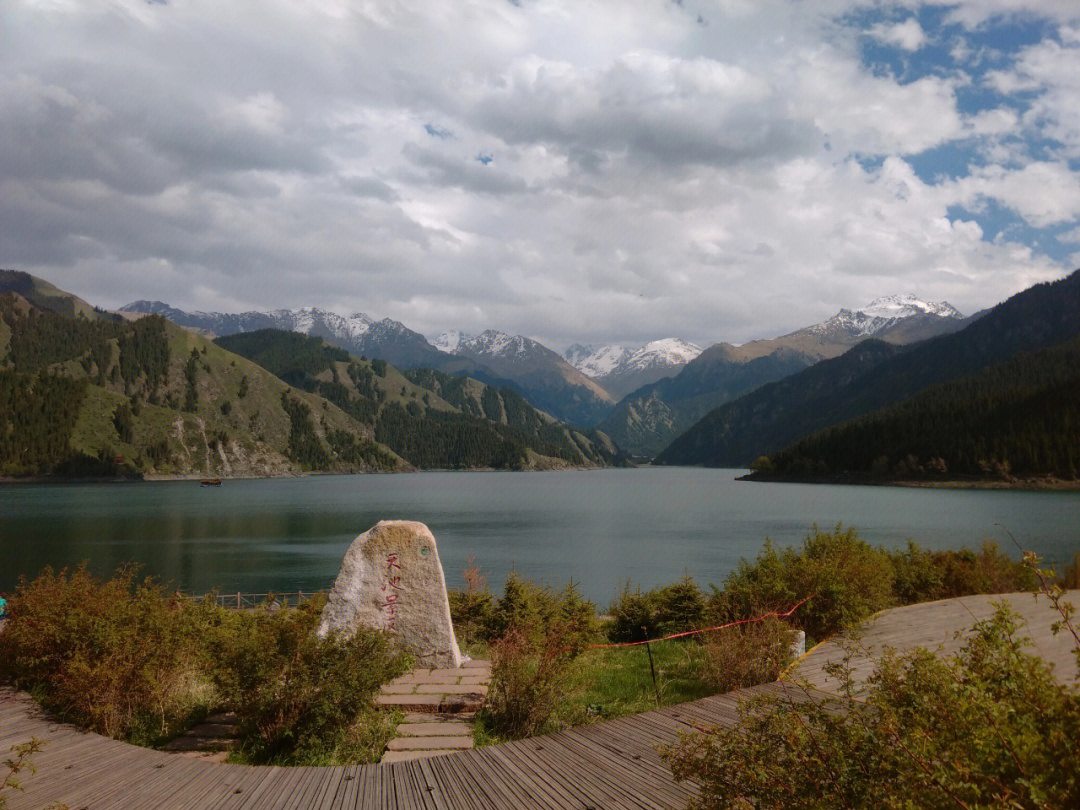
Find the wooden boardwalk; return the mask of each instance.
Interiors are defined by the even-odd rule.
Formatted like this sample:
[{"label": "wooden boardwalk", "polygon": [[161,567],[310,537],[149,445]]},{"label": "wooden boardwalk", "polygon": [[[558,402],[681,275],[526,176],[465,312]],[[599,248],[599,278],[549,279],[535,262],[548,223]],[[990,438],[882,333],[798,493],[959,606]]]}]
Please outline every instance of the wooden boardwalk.
[{"label": "wooden boardwalk", "polygon": [[[0,751],[36,735],[46,746],[34,759],[38,772],[23,779],[25,793],[9,792],[10,810],[39,809],[58,801],[76,809],[201,810],[331,810],[359,808],[377,810],[502,810],[506,808],[572,808],[664,810],[683,807],[694,788],[674,783],[656,748],[685,732],[735,723],[737,704],[753,694],[780,693],[791,688],[779,682],[524,741],[389,765],[312,768],[251,767],[209,763],[132,746],[51,721],[27,695],[0,690]],[[867,646],[950,645],[955,632],[991,612],[990,598],[974,597],[889,611],[873,619],[862,639]],[[1027,617],[1037,650],[1055,662],[1070,663],[1067,640],[1049,634],[1053,614],[1029,595],[1011,595],[1008,600]],[[835,643],[812,649],[795,672],[828,689],[822,666],[838,653]]]}]

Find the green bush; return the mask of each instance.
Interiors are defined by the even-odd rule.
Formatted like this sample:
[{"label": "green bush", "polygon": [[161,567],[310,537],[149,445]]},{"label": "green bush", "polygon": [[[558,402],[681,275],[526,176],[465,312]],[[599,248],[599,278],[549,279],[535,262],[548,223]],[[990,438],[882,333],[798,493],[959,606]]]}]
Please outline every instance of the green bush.
[{"label": "green bush", "polygon": [[495,601],[488,588],[487,577],[482,574],[471,556],[462,572],[466,585],[465,591],[453,590],[448,591],[449,604],[456,637],[466,643],[481,641],[488,642],[488,629],[493,620],[495,609]]},{"label": "green bush", "polygon": [[[678,780],[692,780],[701,788],[691,807],[706,810],[734,807],[1047,808],[1080,807],[1080,695],[1058,683],[1043,660],[1024,652],[1017,618],[1002,605],[992,619],[976,624],[974,635],[955,659],[944,660],[921,648],[903,655],[886,654],[879,660],[866,692],[837,712],[835,704],[768,697],[742,704],[738,723],[730,729],[686,737],[663,753]],[[847,691],[853,688],[849,673],[843,674]]]},{"label": "green bush", "polygon": [[784,669],[792,660],[793,631],[784,621],[771,617],[763,621],[729,628],[708,635],[703,645],[708,661],[704,674],[705,679],[717,694],[777,680]]},{"label": "green bush", "polygon": [[214,680],[226,705],[235,711],[250,741],[247,754],[254,762],[276,761],[294,764],[327,764],[347,759],[342,753],[365,745],[364,740],[378,739],[382,725],[374,713],[374,698],[381,684],[404,672],[408,661],[392,647],[385,634],[363,630],[348,638],[335,633],[321,639],[315,632],[319,617],[317,606],[304,605],[296,609],[252,614],[236,614],[219,631],[214,650],[220,663],[215,669]]},{"label": "green bush", "polygon": [[168,596],[152,581],[136,582],[134,567],[123,567],[109,580],[101,583],[81,567],[73,572],[45,570],[34,582],[21,581],[9,602],[10,616],[0,637],[0,681],[32,692],[48,708],[83,727],[140,744],[155,744],[176,734],[215,709],[235,709],[242,722],[243,754],[250,761],[290,764],[322,764],[376,761],[392,731],[392,716],[375,710],[373,698],[380,685],[403,671],[407,662],[382,634],[361,632],[352,638],[318,638],[314,632],[325,596],[296,608],[239,612],[218,607],[212,597],[200,601]]},{"label": "green bush", "polygon": [[513,573],[508,574],[502,596],[497,600],[492,598],[482,577],[470,582],[470,569],[466,569],[466,591],[449,591],[452,618],[456,632],[460,632],[462,638],[492,643],[502,638],[513,630],[521,630],[541,641],[556,630],[562,633],[572,631],[571,644],[580,648],[598,634],[598,623],[594,604],[583,598],[573,582],[560,591],[537,585]]},{"label": "green bush", "polygon": [[628,582],[617,599],[608,610],[613,620],[608,630],[609,637],[615,642],[642,641],[702,627],[708,614],[707,599],[691,578],[687,576],[676,583],[644,592],[639,590],[631,591]]},{"label": "green bush", "polygon": [[852,625],[893,604],[893,567],[887,554],[870,546],[858,538],[854,529],[843,530],[839,525],[833,532],[824,532],[816,528],[805,538],[801,548],[776,549],[769,541],[752,564],[744,560],[726,581],[724,591],[716,597],[717,611],[729,619],[743,619],[790,607],[806,597],[815,597],[793,615],[792,621],[812,638],[819,640]]},{"label": "green bush", "polygon": [[598,623],[594,605],[583,597],[572,583],[559,592],[535,585],[512,573],[507,577],[504,593],[495,606],[487,629],[493,671],[481,724],[502,738],[518,739],[539,732],[567,702],[574,663],[598,633]]},{"label": "green bush", "polygon": [[994,543],[986,541],[980,552],[964,549],[957,551],[927,551],[910,541],[904,551],[889,552],[889,556],[894,572],[894,592],[901,605],[980,593],[1003,593],[1035,589],[1037,583],[1031,570],[1021,562],[1012,560],[1002,553]]},{"label": "green bush", "polygon": [[546,638],[540,639],[526,627],[515,626],[491,646],[492,675],[482,723],[501,737],[519,739],[539,733],[567,699],[574,663],[581,651],[576,642],[581,635],[581,628],[570,621],[552,626]]},{"label": "green bush", "polygon": [[10,617],[0,638],[0,680],[39,695],[45,705],[65,718],[114,738],[137,738],[143,742],[167,736],[181,724],[206,690],[200,682],[201,660],[198,645],[202,627],[214,606],[166,598],[158,585],[147,579],[137,583],[135,567],[122,567],[109,581],[100,582],[80,567],[74,571],[45,569],[32,583],[22,579],[9,603]]}]

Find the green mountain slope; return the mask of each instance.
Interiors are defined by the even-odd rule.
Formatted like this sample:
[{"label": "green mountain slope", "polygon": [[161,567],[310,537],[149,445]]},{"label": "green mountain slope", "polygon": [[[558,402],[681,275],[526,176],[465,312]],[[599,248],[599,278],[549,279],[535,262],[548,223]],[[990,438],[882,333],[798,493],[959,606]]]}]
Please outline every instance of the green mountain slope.
[{"label": "green mountain slope", "polygon": [[352,358],[346,351],[326,344],[322,339],[279,330],[267,329],[217,338],[216,344],[258,363],[277,376],[299,388],[323,396],[374,431],[375,438],[419,468],[493,468],[516,469],[568,466],[602,466],[617,461],[617,450],[607,437],[595,431],[577,432],[532,407],[518,392],[429,369],[414,369],[403,373],[383,361]]},{"label": "green mountain slope", "polygon": [[673,442],[657,459],[657,463],[717,466],[745,466],[760,455],[772,453],[819,430],[896,403],[924,389],[974,373],[1023,351],[1034,351],[1063,343],[1080,334],[1080,270],[1059,281],[1037,285],[1003,302],[959,332],[937,337],[903,348],[870,339],[836,359],[823,361],[797,374],[764,387],[717,408]]},{"label": "green mountain slope", "polygon": [[96,476],[174,475],[219,476],[288,474],[312,469],[341,472],[409,469],[402,459],[374,440],[374,431],[321,397],[291,387],[256,365],[156,316],[128,322],[99,312],[92,319],[74,302],[66,307],[58,290],[49,309],[38,307],[20,293],[0,292],[0,476],[51,475]]},{"label": "green mountain slope", "polygon": [[817,361],[817,357],[785,348],[748,359],[740,354],[738,349],[725,344],[715,344],[689,363],[674,377],[664,379],[638,389],[620,401],[612,414],[601,423],[601,429],[610,435],[619,446],[635,456],[651,457],[669,445],[673,439],[692,426],[712,409],[762,385],[781,379],[799,371]]},{"label": "green mountain slope", "polygon": [[757,460],[752,478],[770,480],[835,480],[1002,479],[1050,476],[1061,480],[1077,480],[1080,467],[1080,339],[1056,347],[1019,355],[959,380],[932,387],[890,408],[879,410],[812,435],[767,458]]}]

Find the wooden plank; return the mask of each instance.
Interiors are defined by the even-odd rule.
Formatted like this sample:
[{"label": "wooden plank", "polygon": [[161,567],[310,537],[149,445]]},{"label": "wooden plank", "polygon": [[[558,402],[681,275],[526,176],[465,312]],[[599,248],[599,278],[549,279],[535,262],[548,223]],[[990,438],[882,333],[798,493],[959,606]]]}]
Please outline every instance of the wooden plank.
[{"label": "wooden plank", "polygon": [[499,768],[495,767],[493,754],[482,748],[462,753],[455,764],[461,773],[467,773],[474,787],[487,804],[496,808],[530,808],[531,804],[525,803],[529,796],[522,796],[505,783],[504,777]]},{"label": "wooden plank", "polygon": [[445,788],[454,800],[454,807],[466,810],[497,810],[498,806],[490,799],[469,769],[466,761],[471,760],[473,752],[467,754],[453,754],[432,758],[428,763],[434,771],[443,775]]},{"label": "wooden plank", "polygon": [[332,810],[341,810],[350,809],[358,806],[358,792],[363,778],[363,772],[371,766],[351,766],[346,768],[337,794],[332,805]]},{"label": "wooden plank", "polygon": [[668,785],[645,778],[634,760],[628,763],[600,746],[592,745],[581,738],[570,734],[559,737],[558,744],[564,748],[568,760],[577,762],[578,772],[592,785],[603,786],[605,793],[610,799],[608,806],[647,808],[651,810],[665,810],[673,805],[657,797],[670,793]]},{"label": "wooden plank", "polygon": [[[491,746],[488,751],[504,772],[515,775],[513,781],[518,790],[519,795],[524,795],[530,806],[540,808],[553,808],[566,807],[568,797],[571,801],[575,794],[564,784],[555,784],[560,780],[553,774],[540,774],[541,768],[530,756],[538,754],[525,745]],[[581,806],[580,802],[571,802],[570,806]]]},{"label": "wooden plank", "polygon": [[523,745],[492,746],[492,753],[502,757],[522,773],[523,778],[550,797],[549,806],[579,808],[586,806],[581,798],[573,779],[560,769],[551,769],[546,761],[537,752],[535,746]]}]

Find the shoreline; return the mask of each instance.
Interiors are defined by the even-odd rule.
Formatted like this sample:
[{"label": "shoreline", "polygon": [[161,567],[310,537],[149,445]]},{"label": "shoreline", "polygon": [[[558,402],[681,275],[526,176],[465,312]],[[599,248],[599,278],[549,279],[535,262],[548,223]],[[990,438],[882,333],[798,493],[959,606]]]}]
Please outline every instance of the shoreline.
[{"label": "shoreline", "polygon": [[770,483],[894,487],[925,489],[968,490],[1060,491],[1065,492],[1080,491],[1080,480],[1071,481],[1049,477],[1016,479],[1012,481],[997,479],[894,480],[876,479],[858,476],[822,478],[821,477],[773,476],[752,473],[736,477],[736,481],[746,481],[760,483]]},{"label": "shoreline", "polygon": [[258,475],[182,474],[140,474],[128,477],[75,477],[43,476],[0,476],[0,487],[12,485],[65,484],[116,484],[121,485],[187,481],[200,482],[208,478],[220,478],[221,482],[236,481],[291,479],[330,476],[385,476],[440,472],[465,473],[534,473],[592,471],[623,468],[615,466],[579,466],[543,467],[520,470],[485,468],[458,469],[454,468],[416,468],[404,470],[384,470],[364,472],[313,471]]}]

